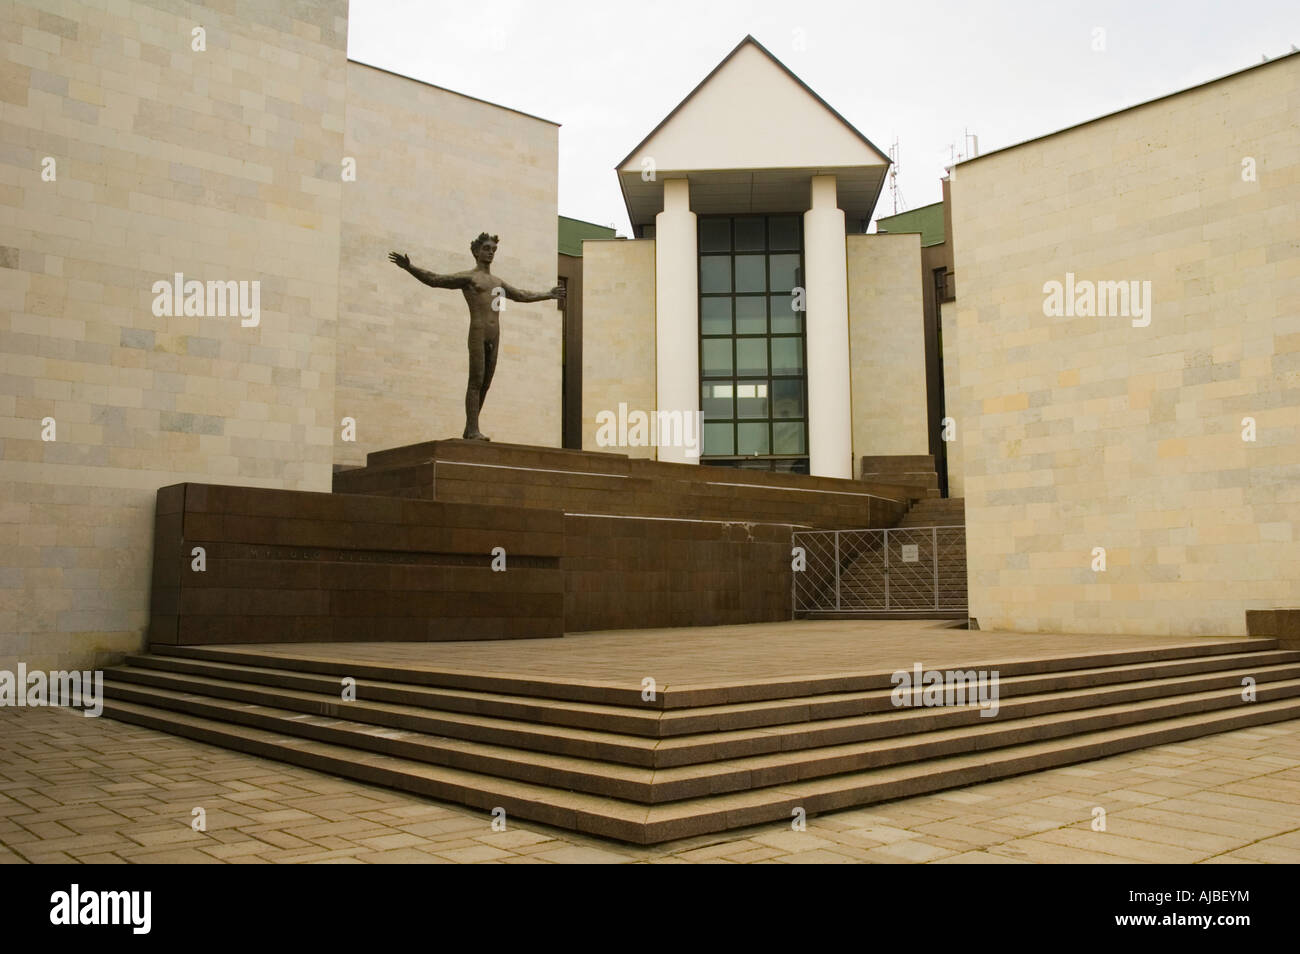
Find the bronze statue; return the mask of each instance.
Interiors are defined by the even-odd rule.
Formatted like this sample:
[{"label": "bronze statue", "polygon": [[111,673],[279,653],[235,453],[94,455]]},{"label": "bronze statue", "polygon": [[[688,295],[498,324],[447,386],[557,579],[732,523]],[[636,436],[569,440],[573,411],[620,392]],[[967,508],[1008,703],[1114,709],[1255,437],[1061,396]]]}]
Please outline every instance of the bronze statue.
[{"label": "bronze statue", "polygon": [[490,440],[479,431],[479,414],[494,375],[499,349],[500,332],[498,313],[504,306],[503,298],[518,302],[534,302],[552,299],[563,301],[565,294],[564,286],[557,286],[545,293],[531,292],[518,289],[492,275],[490,268],[498,246],[498,237],[482,232],[470,245],[476,264],[474,269],[452,274],[440,275],[412,265],[406,253],[390,252],[389,260],[425,284],[435,288],[454,288],[462,290],[470,311],[470,322],[468,338],[469,372],[465,403],[466,414],[465,439]]}]

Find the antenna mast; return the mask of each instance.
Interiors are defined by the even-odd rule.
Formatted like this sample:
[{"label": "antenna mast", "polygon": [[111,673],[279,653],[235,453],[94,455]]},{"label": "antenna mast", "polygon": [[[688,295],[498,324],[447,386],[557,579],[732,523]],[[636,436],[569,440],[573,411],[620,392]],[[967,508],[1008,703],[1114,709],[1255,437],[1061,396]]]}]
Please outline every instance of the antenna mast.
[{"label": "antenna mast", "polygon": [[891,163],[889,176],[890,180],[890,190],[893,207],[893,214],[899,214],[901,202],[905,210],[906,203],[899,188],[897,180],[899,168],[899,141],[896,137],[888,153]]}]

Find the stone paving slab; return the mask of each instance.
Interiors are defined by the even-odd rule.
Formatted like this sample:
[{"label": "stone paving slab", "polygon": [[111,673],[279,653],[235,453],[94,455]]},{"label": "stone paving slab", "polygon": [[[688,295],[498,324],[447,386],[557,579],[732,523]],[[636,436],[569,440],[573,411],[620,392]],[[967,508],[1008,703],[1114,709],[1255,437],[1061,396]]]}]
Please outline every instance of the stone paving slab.
[{"label": "stone paving slab", "polygon": [[[633,846],[507,819],[505,831],[495,830],[488,814],[345,780],[106,719],[89,719],[65,709],[0,709],[0,863],[852,863],[1299,863],[1300,855],[1300,720],[1232,732],[1020,777],[809,818],[803,831],[786,824],[767,825],[647,847]],[[192,830],[194,808],[206,812],[207,831]]]}]

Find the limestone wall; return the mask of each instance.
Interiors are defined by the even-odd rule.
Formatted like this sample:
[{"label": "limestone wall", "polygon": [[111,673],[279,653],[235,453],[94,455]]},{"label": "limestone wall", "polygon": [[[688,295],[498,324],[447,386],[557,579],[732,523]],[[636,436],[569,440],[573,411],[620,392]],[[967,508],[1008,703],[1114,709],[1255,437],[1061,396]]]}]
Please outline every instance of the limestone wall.
[{"label": "limestone wall", "polygon": [[583,371],[582,446],[584,450],[610,450],[636,457],[655,458],[654,447],[617,446],[601,447],[597,441],[597,416],[602,410],[618,414],[619,404],[626,403],[629,413],[640,409],[651,415],[656,408],[656,383],[655,244],[653,240],[602,240],[583,243],[583,322],[584,328]]},{"label": "limestone wall", "polygon": [[[162,485],[191,479],[328,491],[332,459],[340,185],[339,158],[343,147],[347,4],[342,0],[242,4],[226,9],[162,2],[60,3],[57,16],[40,0],[6,3],[0,25],[0,144],[0,409],[0,669],[18,657],[34,669],[85,666],[141,645],[147,615],[155,490]],[[180,272],[188,281],[260,281],[260,321],[246,327],[240,318],[155,315],[153,284]]]},{"label": "limestone wall", "polygon": [[849,298],[849,336],[852,397],[853,449],[856,471],[863,456],[929,454],[924,336],[924,310],[919,233],[847,235]]},{"label": "limestone wall", "polygon": [[[958,336],[956,326],[956,303],[950,302],[939,304],[940,345],[943,365],[943,380],[946,395],[956,394],[959,380],[959,365]],[[958,417],[960,411],[950,404],[945,407],[945,416],[951,420],[950,440],[946,441],[948,492],[950,498],[964,497],[965,486],[963,453],[965,435]],[[941,438],[945,429],[941,420]]]},{"label": "limestone wall", "polygon": [[[1246,609],[1296,604],[1300,577],[1300,255],[1300,56],[1293,55],[1210,84],[956,167],[952,189],[959,372],[946,401],[958,424],[964,469],[972,614],[984,627],[1024,630],[1244,635]],[[1079,281],[1149,281],[1154,305],[1147,325],[1141,316],[1047,317],[1044,283]],[[1105,548],[1106,570],[1094,573],[1094,548]],[[1255,441],[1243,440],[1246,417],[1254,421]]]}]

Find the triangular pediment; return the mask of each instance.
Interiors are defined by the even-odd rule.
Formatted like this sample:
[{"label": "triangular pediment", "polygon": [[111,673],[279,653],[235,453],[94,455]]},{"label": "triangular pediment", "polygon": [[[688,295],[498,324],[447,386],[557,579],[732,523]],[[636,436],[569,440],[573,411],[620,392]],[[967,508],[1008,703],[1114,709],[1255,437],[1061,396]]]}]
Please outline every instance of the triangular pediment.
[{"label": "triangular pediment", "polygon": [[[702,173],[750,174],[756,184],[782,171],[803,176],[820,172],[838,173],[862,189],[881,182],[890,159],[752,37],[744,39],[617,167],[634,223],[644,221],[662,190],[653,184],[661,178]],[[648,168],[655,169],[655,178],[647,180],[643,173]]]}]

